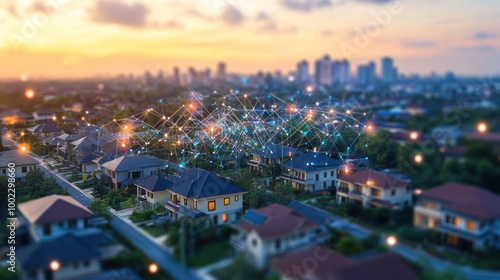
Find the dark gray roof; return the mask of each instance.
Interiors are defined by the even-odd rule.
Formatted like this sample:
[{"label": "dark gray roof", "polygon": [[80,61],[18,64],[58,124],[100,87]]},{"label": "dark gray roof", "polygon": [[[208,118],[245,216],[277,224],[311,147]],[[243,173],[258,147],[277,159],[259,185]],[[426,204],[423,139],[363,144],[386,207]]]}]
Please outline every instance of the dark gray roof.
[{"label": "dark gray roof", "polygon": [[166,179],[173,180],[173,186],[171,191],[176,193],[184,197],[195,198],[203,198],[242,193],[246,193],[247,191],[209,171],[197,168],[190,168],[181,173],[180,176],[170,176]]},{"label": "dark gray roof", "polygon": [[267,144],[263,146],[258,149],[256,149],[251,153],[253,154],[267,158],[280,158],[287,157],[291,155],[293,155],[298,151],[295,149],[290,147],[274,144],[270,142],[267,143]]},{"label": "dark gray roof", "polygon": [[295,200],[293,200],[293,201],[289,203],[288,207],[304,215],[310,220],[317,224],[324,224],[331,220],[330,216],[326,213],[322,212],[315,208],[305,204],[299,202]]},{"label": "dark gray roof", "polygon": [[57,146],[61,147],[65,145],[66,144],[65,141],[57,137],[50,137],[43,140],[43,142],[44,144],[52,146]]},{"label": "dark gray roof", "polygon": [[147,167],[152,167],[156,166],[160,167],[166,163],[166,161],[152,156],[146,155],[141,156],[133,155],[125,155],[105,163],[101,166],[107,169],[117,172],[123,171],[138,170]]},{"label": "dark gray roof", "polygon": [[50,123],[46,123],[38,125],[28,128],[27,130],[33,133],[44,133],[55,132],[59,132],[63,131],[59,128]]},{"label": "dark gray roof", "polygon": [[151,175],[136,182],[135,185],[153,192],[161,191],[169,189],[171,189],[173,185],[173,182],[163,178],[155,175]]},{"label": "dark gray roof", "polygon": [[20,248],[18,256],[22,269],[27,270],[31,270],[41,268],[48,268],[50,264],[53,260],[57,260],[61,265],[65,265],[80,261],[93,259],[101,257],[101,253],[86,239],[77,238],[72,234],[66,234],[61,237],[39,242]]},{"label": "dark gray roof", "polygon": [[80,154],[81,156],[85,156],[90,154],[96,151],[98,146],[94,144],[88,137],[84,137],[84,138],[71,142],[71,146],[72,144],[74,146],[74,150]]},{"label": "dark gray roof", "polygon": [[75,134],[63,134],[56,137],[65,141],[75,141],[79,139],[83,138],[83,136]]},{"label": "dark gray roof", "polygon": [[17,166],[31,165],[38,164],[38,161],[37,161],[28,155],[28,154],[17,149],[13,150],[4,151],[0,152],[0,167],[7,167],[9,163],[13,163]]},{"label": "dark gray roof", "polygon": [[115,159],[119,157],[116,153],[110,153],[106,154],[97,160],[97,162],[100,166],[101,165],[107,162]]},{"label": "dark gray roof", "polygon": [[337,167],[342,165],[342,161],[335,159],[331,158],[324,153],[314,152],[305,152],[307,153],[302,153],[295,156],[291,159],[282,163],[282,166],[286,168],[291,168],[306,171],[310,171],[321,170],[327,168]]},{"label": "dark gray roof", "polygon": [[99,156],[95,155],[97,154],[92,153],[82,156],[79,155],[75,156],[75,158],[76,162],[81,163],[88,163],[92,162]]}]

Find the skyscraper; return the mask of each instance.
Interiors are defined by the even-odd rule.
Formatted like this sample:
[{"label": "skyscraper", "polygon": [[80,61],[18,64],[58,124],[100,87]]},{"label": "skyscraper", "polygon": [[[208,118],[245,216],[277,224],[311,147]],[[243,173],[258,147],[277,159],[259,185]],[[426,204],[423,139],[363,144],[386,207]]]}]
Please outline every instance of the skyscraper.
[{"label": "skyscraper", "polygon": [[388,57],[384,57],[383,59],[382,57],[382,63],[381,76],[382,82],[386,83],[390,83],[393,81],[394,71],[394,62],[392,58]]},{"label": "skyscraper", "polygon": [[216,76],[218,81],[225,81],[226,77],[226,63],[222,62],[219,62],[217,68],[217,72]]},{"label": "skyscraper", "polygon": [[376,82],[376,65],[372,60],[368,65],[368,82],[372,84]]},{"label": "skyscraper", "polygon": [[366,85],[375,83],[376,79],[375,71],[375,67],[376,67],[374,62],[369,62],[368,64],[364,65],[360,65],[358,66],[357,79],[357,83],[360,85]]},{"label": "skyscraper", "polygon": [[176,85],[180,85],[180,74],[179,69],[178,67],[174,67],[173,70],[173,83]]},{"label": "skyscraper", "polygon": [[331,85],[331,61],[329,56],[327,55],[325,55],[321,61],[321,69],[320,84],[323,85]]},{"label": "skyscraper", "polygon": [[298,81],[302,83],[306,83],[309,82],[309,72],[308,63],[305,59],[297,64],[297,75]]},{"label": "skyscraper", "polygon": [[332,62],[331,67],[331,84],[334,85],[341,86],[345,85],[349,82],[349,78],[350,66],[349,61],[345,60],[336,60]]},{"label": "skyscraper", "polygon": [[321,79],[322,65],[322,61],[323,60],[319,59],[315,61],[315,65],[314,80],[315,84],[318,85],[321,83]]},{"label": "skyscraper", "polygon": [[340,71],[339,84],[341,85],[345,85],[349,83],[350,77],[350,64],[348,60],[345,59],[340,62]]}]

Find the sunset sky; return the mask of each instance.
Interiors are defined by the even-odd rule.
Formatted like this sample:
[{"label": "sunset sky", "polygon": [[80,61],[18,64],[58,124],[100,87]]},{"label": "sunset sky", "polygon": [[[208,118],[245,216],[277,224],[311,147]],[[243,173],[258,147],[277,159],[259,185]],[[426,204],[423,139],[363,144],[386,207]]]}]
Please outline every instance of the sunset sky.
[{"label": "sunset sky", "polygon": [[[322,55],[329,54],[333,59],[349,58],[353,73],[356,65],[374,60],[379,64],[382,56],[392,55],[400,72],[428,74],[432,71],[443,73],[450,69],[461,75],[483,75],[500,74],[500,1],[494,0],[296,0],[158,0],[139,1],[95,0],[80,1],[73,0],[18,0],[0,1],[0,78],[16,78],[23,74],[33,77],[82,77],[100,74],[143,73],[146,69],[155,72],[161,69],[171,75],[173,66],[179,66],[183,72],[189,65],[199,69],[208,67],[215,68],[217,61],[227,61],[229,72],[252,73],[258,71],[293,70],[300,59],[307,59],[311,64]],[[360,33],[367,25],[373,33],[360,45]],[[374,22],[377,14],[386,16],[382,28]]]}]

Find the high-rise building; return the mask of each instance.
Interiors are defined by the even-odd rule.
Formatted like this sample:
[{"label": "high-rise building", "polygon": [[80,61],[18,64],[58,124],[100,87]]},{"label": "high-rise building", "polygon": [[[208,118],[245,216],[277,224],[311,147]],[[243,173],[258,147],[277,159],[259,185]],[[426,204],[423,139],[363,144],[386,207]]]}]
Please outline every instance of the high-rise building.
[{"label": "high-rise building", "polygon": [[217,72],[216,76],[217,80],[221,81],[225,81],[226,77],[226,70],[227,68],[226,63],[222,62],[219,62],[217,66]]},{"label": "high-rise building", "polygon": [[315,84],[317,85],[321,84],[321,79],[322,65],[322,61],[323,60],[319,59],[315,61],[315,65],[314,80]]},{"label": "high-rise building", "polygon": [[361,85],[365,85],[372,84],[374,83],[376,79],[375,70],[375,62],[371,62],[365,65],[360,65],[358,66],[357,79],[357,83]]},{"label": "high-rise building", "polygon": [[340,71],[339,84],[341,85],[345,85],[349,83],[350,77],[350,64],[348,60],[345,59],[340,62]]},{"label": "high-rise building", "polygon": [[174,67],[173,70],[173,83],[176,85],[180,85],[181,80],[180,79],[180,72],[178,67]]},{"label": "high-rise building", "polygon": [[349,81],[349,79],[350,65],[348,61],[344,59],[345,60],[336,60],[332,62],[331,67],[331,84],[334,85],[341,86],[346,85]]},{"label": "high-rise building", "polygon": [[382,82],[386,83],[390,83],[393,81],[394,71],[394,62],[392,58],[388,57],[383,57],[382,60],[381,78]]},{"label": "high-rise building", "polygon": [[376,66],[375,62],[371,61],[368,65],[368,82],[372,84],[376,82]]},{"label": "high-rise building", "polygon": [[309,66],[307,61],[305,59],[297,64],[297,77],[298,81],[302,83],[306,83],[309,82]]},{"label": "high-rise building", "polygon": [[198,76],[196,71],[193,67],[189,67],[188,70],[187,77],[187,81],[193,84],[198,82]]},{"label": "high-rise building", "polygon": [[325,85],[331,85],[331,61],[329,56],[327,55],[325,55],[321,61],[321,69],[320,84]]}]

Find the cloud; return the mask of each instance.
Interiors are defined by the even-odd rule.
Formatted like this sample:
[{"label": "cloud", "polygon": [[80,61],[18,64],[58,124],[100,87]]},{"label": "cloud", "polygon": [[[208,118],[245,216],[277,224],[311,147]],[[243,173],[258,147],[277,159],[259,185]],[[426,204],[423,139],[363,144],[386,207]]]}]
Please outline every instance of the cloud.
[{"label": "cloud", "polygon": [[317,8],[329,7],[331,5],[331,1],[329,0],[281,0],[281,4],[286,8],[290,10],[298,11],[303,12],[309,12]]},{"label": "cloud", "polygon": [[326,30],[321,30],[320,35],[324,37],[326,37],[333,36],[334,34],[333,30],[325,29]]},{"label": "cloud", "polygon": [[7,10],[8,14],[15,17],[20,18],[20,15],[15,6],[11,4],[10,4],[8,5],[7,6]]},{"label": "cloud", "polygon": [[214,19],[202,13],[195,9],[189,9],[184,12],[185,16],[186,15],[203,19],[208,21],[212,21]]},{"label": "cloud", "polygon": [[149,26],[156,28],[163,28],[176,29],[180,29],[184,27],[184,26],[181,22],[174,20],[169,20],[169,21],[161,23],[162,22],[154,22]]},{"label": "cloud", "polygon": [[373,4],[384,4],[394,1],[392,0],[355,0],[358,2]]},{"label": "cloud", "polygon": [[220,15],[221,18],[224,23],[228,25],[239,25],[243,22],[244,18],[243,14],[235,7],[231,5],[226,5],[222,11]]},{"label": "cloud", "polygon": [[474,34],[474,38],[478,40],[483,40],[493,38],[497,37],[495,33],[483,32],[478,32]]},{"label": "cloud", "polygon": [[262,11],[261,11],[257,14],[256,19],[259,20],[266,20],[270,19],[270,17],[266,12]]},{"label": "cloud", "polygon": [[451,50],[459,52],[483,52],[492,51],[496,50],[496,47],[491,45],[479,45],[475,46],[462,46],[452,47]]},{"label": "cloud", "polygon": [[291,26],[283,28],[279,28],[275,21],[273,20],[268,20],[264,25],[263,24],[259,30],[260,32],[267,33],[278,33],[282,34],[285,33],[287,34],[294,33],[297,31],[297,27],[295,26]]},{"label": "cloud", "polygon": [[119,1],[115,0],[99,0],[96,4],[90,11],[92,20],[96,22],[103,23],[119,24],[122,25],[136,27],[144,27],[146,23],[147,16],[149,12],[148,8],[143,4],[136,2],[132,4],[128,5]]},{"label": "cloud", "polygon": [[430,48],[438,46],[436,42],[423,40],[419,41],[410,40],[408,41],[404,41],[403,44],[405,47],[410,48]]}]

